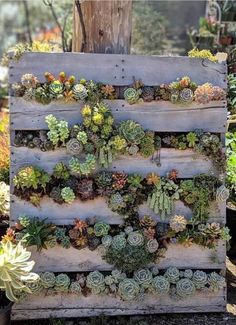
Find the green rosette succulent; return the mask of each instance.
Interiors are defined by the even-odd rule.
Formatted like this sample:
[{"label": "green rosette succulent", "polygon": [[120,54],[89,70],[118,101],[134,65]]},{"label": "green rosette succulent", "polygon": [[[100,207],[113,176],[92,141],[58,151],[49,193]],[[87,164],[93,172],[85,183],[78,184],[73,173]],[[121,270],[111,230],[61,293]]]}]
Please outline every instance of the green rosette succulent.
[{"label": "green rosette succulent", "polygon": [[135,88],[127,88],[124,93],[124,97],[127,102],[131,105],[137,103],[139,100],[140,96],[142,92],[140,89],[136,90]]},{"label": "green rosette succulent", "polygon": [[166,277],[171,284],[176,284],[178,281],[180,276],[179,271],[176,267],[169,267],[166,271],[164,276]]},{"label": "green rosette succulent", "polygon": [[200,289],[204,288],[207,283],[208,280],[207,275],[204,271],[202,271],[196,270],[193,274],[192,280],[196,288],[196,289]]},{"label": "green rosette succulent", "polygon": [[156,239],[152,239],[148,240],[148,241],[146,245],[146,248],[149,253],[155,253],[158,249],[159,245]]},{"label": "green rosette succulent", "polygon": [[112,194],[110,198],[109,197],[108,206],[112,211],[117,211],[121,210],[121,209],[126,207],[126,203],[125,203],[123,198],[121,194],[119,192]]},{"label": "green rosette succulent", "polygon": [[170,283],[166,277],[164,276],[157,276],[153,278],[152,285],[152,290],[156,293],[161,295],[165,295],[165,294],[169,293],[170,289]]},{"label": "green rosette succulent", "polygon": [[64,85],[58,80],[57,80],[53,81],[53,82],[49,84],[48,89],[48,90],[53,96],[54,97],[58,98],[59,97],[60,98],[59,94],[60,95],[62,95],[64,90]]},{"label": "green rosette succulent", "polygon": [[94,228],[94,232],[95,236],[100,237],[102,237],[108,235],[110,229],[110,225],[103,222],[97,222],[96,224],[95,222]]},{"label": "green rosette succulent", "polygon": [[130,232],[128,235],[127,241],[129,245],[134,246],[142,246],[144,242],[144,237],[141,232],[137,231],[132,231],[134,232]]},{"label": "green rosette succulent", "polygon": [[106,236],[102,237],[102,245],[106,248],[110,247],[110,246],[112,242],[112,236],[108,235],[104,235]]},{"label": "green rosette succulent", "polygon": [[114,149],[116,153],[117,152],[121,151],[125,149],[127,145],[127,143],[125,139],[118,135],[114,137],[109,141],[109,143],[113,149]]},{"label": "green rosette succulent", "polygon": [[32,188],[36,190],[37,189],[41,187],[45,190],[47,184],[50,180],[50,176],[40,168],[31,166],[27,166],[20,169],[13,179],[13,182],[17,189],[21,189],[23,190]]},{"label": "green rosette succulent", "polygon": [[68,291],[68,290],[70,283],[70,277],[69,279],[68,275],[62,273],[56,276],[55,285],[54,287],[55,291],[59,292],[63,292]]},{"label": "green rosette succulent", "polygon": [[78,281],[74,281],[70,284],[69,291],[73,294],[77,294],[77,295],[81,294],[82,290],[81,285],[80,287],[80,282]]},{"label": "green rosette succulent", "polygon": [[124,248],[125,248],[127,242],[125,236],[121,234],[117,235],[113,237],[111,247],[116,250],[119,251],[120,251]]},{"label": "green rosette succulent", "polygon": [[99,294],[105,291],[105,279],[103,274],[98,271],[94,271],[89,273],[86,279],[86,284],[89,289],[91,289],[91,292],[94,294]]},{"label": "green rosette succulent", "polygon": [[118,130],[121,137],[122,137],[126,140],[128,144],[132,145],[136,145],[140,144],[141,140],[144,138],[145,134],[145,133],[141,125],[131,120],[127,120],[122,122],[121,123]]},{"label": "green rosette succulent", "polygon": [[149,288],[151,284],[153,279],[152,274],[149,269],[143,268],[145,269],[140,269],[134,272],[134,279],[141,287],[145,288]]},{"label": "green rosette succulent", "polygon": [[70,187],[64,187],[61,191],[61,195],[64,201],[69,204],[73,203],[73,202],[75,199],[75,195],[73,191]]},{"label": "green rosette succulent", "polygon": [[117,269],[113,269],[115,270],[112,270],[111,274],[115,281],[115,283],[117,283],[125,279],[126,278],[126,274],[121,272],[121,271]]},{"label": "green rosette succulent", "polygon": [[37,281],[30,283],[27,284],[27,287],[30,289],[31,293],[36,295],[40,293],[43,289],[43,286],[39,278]]},{"label": "green rosette succulent", "polygon": [[65,180],[69,179],[70,176],[69,171],[67,167],[64,163],[60,162],[56,164],[53,170],[53,176],[58,179]]},{"label": "green rosette succulent", "polygon": [[176,294],[182,298],[187,298],[191,296],[195,293],[196,289],[194,284],[192,280],[186,278],[179,280],[176,284]]},{"label": "green rosette succulent", "polygon": [[154,134],[154,132],[149,131],[147,132],[146,132],[144,137],[141,139],[140,144],[140,154],[145,158],[147,158],[151,156],[155,153]]},{"label": "green rosette succulent", "polygon": [[18,220],[19,220],[21,226],[25,228],[29,226],[30,224],[30,219],[29,217],[25,215],[20,215]]},{"label": "green rosette succulent", "polygon": [[115,278],[111,275],[107,275],[109,276],[105,276],[105,284],[109,286],[114,285],[112,284],[116,283]]},{"label": "green rosette succulent", "polygon": [[81,84],[75,84],[72,89],[73,95],[73,96],[76,100],[80,100],[84,101],[88,96],[88,94],[87,90],[85,86]]},{"label": "green rosette succulent", "polygon": [[193,275],[193,271],[190,269],[188,269],[184,271],[184,277],[187,278],[192,279]]},{"label": "green rosette succulent", "polygon": [[86,144],[88,140],[88,137],[86,133],[87,132],[81,131],[79,132],[78,132],[77,136],[77,140],[83,144],[84,145]]},{"label": "green rosette succulent", "polygon": [[40,281],[43,287],[46,289],[54,287],[56,279],[56,277],[54,273],[52,272],[45,272],[40,275]]},{"label": "green rosette succulent", "polygon": [[78,175],[83,175],[87,176],[95,169],[96,165],[96,157],[92,154],[87,154],[84,162],[82,162],[78,159],[74,157],[69,161],[69,167],[73,173],[80,174]]},{"label": "green rosette succulent", "polygon": [[198,142],[198,138],[196,133],[194,132],[189,132],[186,136],[187,142],[188,140],[188,145],[190,148],[194,148],[197,142]]},{"label": "green rosette succulent", "polygon": [[136,299],[138,297],[140,290],[139,284],[133,279],[127,278],[126,278],[119,283],[118,289],[118,293],[123,300],[128,301]]},{"label": "green rosette succulent", "polygon": [[221,239],[228,242],[231,238],[231,236],[229,232],[230,232],[230,229],[227,227],[223,227],[221,230],[220,237]]},{"label": "green rosette succulent", "polygon": [[66,145],[67,152],[71,155],[79,156],[82,152],[83,151],[83,147],[82,143],[78,140],[74,138],[73,138],[69,140]]},{"label": "green rosette succulent", "polygon": [[217,273],[215,272],[211,272],[208,276],[208,283],[210,286],[210,290],[216,292],[220,289],[225,287],[225,278],[221,276]]}]

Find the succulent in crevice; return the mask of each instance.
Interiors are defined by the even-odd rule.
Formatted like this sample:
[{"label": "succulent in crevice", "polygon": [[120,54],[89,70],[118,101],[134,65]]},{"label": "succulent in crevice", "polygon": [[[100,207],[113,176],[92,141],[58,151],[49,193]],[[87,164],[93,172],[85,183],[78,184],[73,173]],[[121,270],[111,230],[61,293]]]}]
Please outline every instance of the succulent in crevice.
[{"label": "succulent in crevice", "polygon": [[122,122],[121,123],[118,130],[120,135],[127,141],[127,143],[131,145],[136,144],[140,144],[140,143],[142,139],[145,135],[145,133],[141,125],[131,120],[127,120]]},{"label": "succulent in crevice", "polygon": [[91,179],[85,179],[87,178],[80,180],[78,184],[78,188],[77,192],[82,200],[90,200],[94,198],[95,194],[95,192],[93,186],[93,180]]},{"label": "succulent in crevice", "polygon": [[63,199],[65,202],[66,203],[70,204],[73,203],[74,199],[75,201],[75,195],[72,189],[68,187],[64,187],[63,189],[62,187],[61,194],[61,195]]}]

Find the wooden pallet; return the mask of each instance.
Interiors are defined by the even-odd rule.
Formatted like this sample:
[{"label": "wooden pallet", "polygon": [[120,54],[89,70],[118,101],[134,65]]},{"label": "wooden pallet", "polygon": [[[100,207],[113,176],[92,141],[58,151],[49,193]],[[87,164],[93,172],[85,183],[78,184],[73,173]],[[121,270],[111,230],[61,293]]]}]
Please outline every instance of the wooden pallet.
[{"label": "wooden pallet", "polygon": [[[192,80],[200,84],[210,82],[214,85],[226,88],[226,64],[213,63],[207,60],[178,57],[140,56],[64,53],[25,53],[19,62],[10,62],[10,83],[19,82],[24,73],[34,73],[40,81],[44,81],[43,72],[48,71],[56,75],[61,71],[78,76],[116,86],[125,86],[131,84],[134,76],[145,84],[153,86],[174,81],[178,77],[188,75]],[[110,315],[185,312],[220,312],[225,310],[225,290],[209,295],[201,293],[187,300],[175,301],[167,297],[148,296],[140,302],[124,302],[117,298],[102,296],[77,297],[73,295],[58,295],[54,297],[34,296],[27,301],[14,306],[13,319],[46,318],[50,316],[57,317],[74,317],[104,314]],[[122,100],[106,100],[111,109],[116,122],[129,119],[137,121],[145,128],[160,132],[186,132],[200,129],[220,135],[223,142],[226,129],[227,110],[225,101],[214,101],[202,106],[195,103],[187,106],[179,105],[164,101],[156,101],[131,105]],[[79,200],[70,205],[59,205],[48,198],[44,196],[39,209],[11,194],[11,218],[12,222],[16,221],[20,214],[45,218],[59,225],[70,225],[77,216],[83,219],[96,215],[99,219],[112,224],[121,224],[122,217],[110,211],[104,198],[97,198],[92,201],[83,202]],[[157,166],[147,158],[122,156],[114,161],[110,169],[130,173],[136,172],[145,175],[150,172],[156,172],[163,176],[171,169],[178,169],[180,178],[191,178],[200,173],[212,173],[219,176],[209,159],[191,150],[160,149],[161,166]],[[47,129],[44,118],[50,113],[61,119],[65,119],[71,125],[81,122],[80,110],[83,104],[79,102],[69,103],[57,101],[45,106],[35,102],[27,102],[22,98],[10,97],[11,141],[13,141],[16,130],[36,130]],[[105,262],[97,251],[77,250],[72,247],[67,250],[58,246],[48,250],[44,250],[40,253],[31,247],[33,257],[36,262],[35,271],[80,272],[94,270],[109,270],[113,267]],[[165,256],[160,262],[159,267],[163,269],[173,265],[182,268],[225,270],[225,243],[220,241],[216,250],[204,249],[196,244],[189,247],[170,244]],[[37,149],[19,148],[11,143],[11,179],[20,167],[31,164],[36,165],[51,173],[54,165],[61,160],[67,164],[70,158],[64,149],[44,153]],[[210,211],[210,221],[225,223],[225,202],[219,204],[213,202]],[[173,213],[182,214],[190,219],[193,212],[181,202],[176,201]],[[149,214],[158,220],[159,216],[154,215],[144,203],[140,208],[140,215]],[[14,191],[11,183],[11,193]]]}]

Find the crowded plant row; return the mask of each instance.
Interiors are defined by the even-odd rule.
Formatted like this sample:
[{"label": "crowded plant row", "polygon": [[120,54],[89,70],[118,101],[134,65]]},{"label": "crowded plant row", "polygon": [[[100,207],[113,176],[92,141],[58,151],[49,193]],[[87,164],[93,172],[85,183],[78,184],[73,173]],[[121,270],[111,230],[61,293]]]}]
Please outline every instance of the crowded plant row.
[{"label": "crowded plant row", "polygon": [[76,80],[75,75],[67,76],[65,72],[60,72],[58,78],[49,72],[45,72],[45,83],[40,83],[36,76],[29,73],[22,75],[20,83],[16,83],[12,86],[15,96],[20,96],[29,101],[33,100],[43,104],[49,104],[52,100],[78,101],[99,102],[103,99],[113,100],[119,98],[125,99],[130,105],[142,102],[150,102],[154,100],[161,100],[170,101],[173,103],[190,104],[194,100],[199,104],[206,104],[212,101],[226,100],[226,92],[221,88],[208,83],[198,85],[187,76],[182,77],[168,84],[163,84],[153,87],[144,85],[141,80],[134,80],[133,84],[125,87],[118,87],[111,85],[105,85],[91,80],[89,81],[84,79]]}]

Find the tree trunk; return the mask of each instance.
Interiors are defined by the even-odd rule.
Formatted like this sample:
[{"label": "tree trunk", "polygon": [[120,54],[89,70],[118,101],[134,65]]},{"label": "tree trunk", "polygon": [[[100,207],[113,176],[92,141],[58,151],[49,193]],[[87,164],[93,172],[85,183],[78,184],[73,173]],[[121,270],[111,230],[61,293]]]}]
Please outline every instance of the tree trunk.
[{"label": "tree trunk", "polygon": [[132,11],[132,0],[87,0],[83,1],[75,0],[74,5],[74,19],[73,42],[72,49],[74,52],[113,53],[128,54],[130,51],[131,31],[132,19],[131,15]]}]

